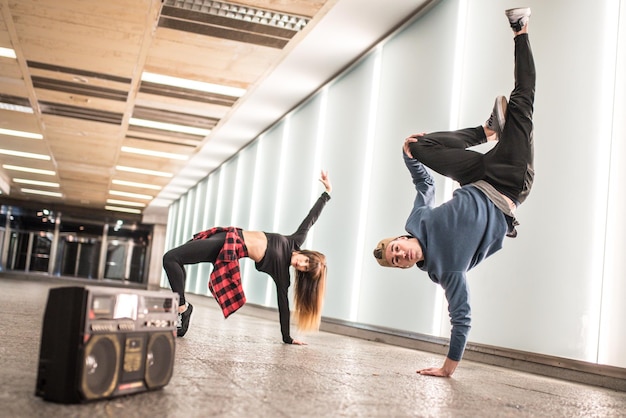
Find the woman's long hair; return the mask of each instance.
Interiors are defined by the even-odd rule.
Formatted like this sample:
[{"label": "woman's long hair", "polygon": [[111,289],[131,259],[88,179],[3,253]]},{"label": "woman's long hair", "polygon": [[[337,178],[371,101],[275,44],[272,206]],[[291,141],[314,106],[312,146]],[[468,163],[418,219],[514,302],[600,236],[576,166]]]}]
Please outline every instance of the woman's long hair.
[{"label": "woman's long hair", "polygon": [[296,269],[295,273],[294,306],[298,329],[304,331],[318,330],[320,325],[324,294],[325,290],[326,270],[326,256],[316,251],[302,250],[299,253],[308,257],[309,261],[309,269],[305,272]]}]

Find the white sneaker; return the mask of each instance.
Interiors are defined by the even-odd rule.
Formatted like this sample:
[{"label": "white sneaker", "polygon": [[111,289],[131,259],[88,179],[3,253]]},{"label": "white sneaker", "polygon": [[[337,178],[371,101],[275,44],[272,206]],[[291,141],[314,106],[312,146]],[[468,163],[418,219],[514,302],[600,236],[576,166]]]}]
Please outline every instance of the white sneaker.
[{"label": "white sneaker", "polygon": [[509,9],[505,11],[505,15],[506,15],[509,21],[510,25],[514,32],[518,32],[522,30],[528,23],[531,12],[531,8],[515,8],[513,9]]},{"label": "white sneaker", "polygon": [[499,140],[505,124],[506,113],[508,104],[505,96],[498,96],[495,100],[494,106],[491,114],[487,121],[486,120],[485,126],[495,132]]}]

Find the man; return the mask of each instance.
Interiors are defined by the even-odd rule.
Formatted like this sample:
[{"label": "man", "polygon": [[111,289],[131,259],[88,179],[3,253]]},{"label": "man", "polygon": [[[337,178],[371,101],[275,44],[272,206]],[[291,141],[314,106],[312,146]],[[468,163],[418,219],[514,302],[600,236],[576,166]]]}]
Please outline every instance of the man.
[{"label": "man", "polygon": [[[448,377],[453,374],[463,355],[471,323],[468,285],[466,279],[466,272],[501,248],[505,236],[516,236],[514,209],[525,200],[531,188],[534,176],[533,161],[533,125],[532,120],[535,86],[535,67],[528,37],[529,8],[518,8],[505,11],[514,34],[515,52],[515,85],[508,104],[503,96],[498,97],[491,116],[484,126],[456,131],[412,135],[404,141],[403,157],[417,191],[413,209],[409,216],[405,227],[409,235],[382,239],[373,253],[380,266],[406,268],[416,265],[444,289],[452,327],[449,351],[442,367],[435,367],[419,370],[420,374]],[[451,200],[434,208],[434,181],[426,167],[459,182],[462,187],[455,191]],[[485,142],[489,138],[498,141],[489,152],[483,154],[465,149]]]}]

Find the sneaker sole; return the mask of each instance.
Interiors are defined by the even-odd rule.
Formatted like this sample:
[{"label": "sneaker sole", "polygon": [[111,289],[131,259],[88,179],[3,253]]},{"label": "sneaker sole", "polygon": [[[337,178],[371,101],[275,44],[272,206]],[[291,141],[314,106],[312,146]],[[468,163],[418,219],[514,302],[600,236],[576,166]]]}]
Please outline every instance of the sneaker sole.
[{"label": "sneaker sole", "polygon": [[189,304],[187,309],[183,314],[189,313],[187,327],[186,329],[180,328],[177,329],[177,337],[183,337],[187,332],[189,328],[191,314],[193,313],[193,305]]},{"label": "sneaker sole", "polygon": [[509,21],[511,28],[516,32],[521,31],[528,23],[531,12],[531,8],[515,8],[513,9],[509,9],[505,11],[505,15]]},{"label": "sneaker sole", "polygon": [[506,119],[507,101],[505,97],[503,96],[499,96],[496,100],[500,101],[500,106],[497,106],[497,110],[496,115],[498,119],[499,129],[500,127],[500,134],[505,124]]},{"label": "sneaker sole", "polygon": [[524,11],[523,13],[519,13],[522,15],[519,17],[530,17],[531,15],[531,9],[529,8],[512,8],[514,9],[509,9],[505,10],[505,14],[508,18],[515,14],[515,11]]}]

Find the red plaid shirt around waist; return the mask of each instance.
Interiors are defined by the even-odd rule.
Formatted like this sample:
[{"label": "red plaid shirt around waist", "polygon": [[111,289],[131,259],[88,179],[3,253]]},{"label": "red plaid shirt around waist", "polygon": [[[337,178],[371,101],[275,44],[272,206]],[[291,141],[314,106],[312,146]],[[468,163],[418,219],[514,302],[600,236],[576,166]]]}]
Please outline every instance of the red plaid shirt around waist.
[{"label": "red plaid shirt around waist", "polygon": [[239,262],[239,259],[248,256],[248,251],[243,239],[239,232],[240,229],[233,227],[215,227],[198,233],[193,236],[193,240],[206,239],[217,233],[226,232],[225,242],[214,263],[214,269],[210,276],[208,287],[214,297],[221,308],[225,319],[246,303],[246,298],[242,286]]}]

